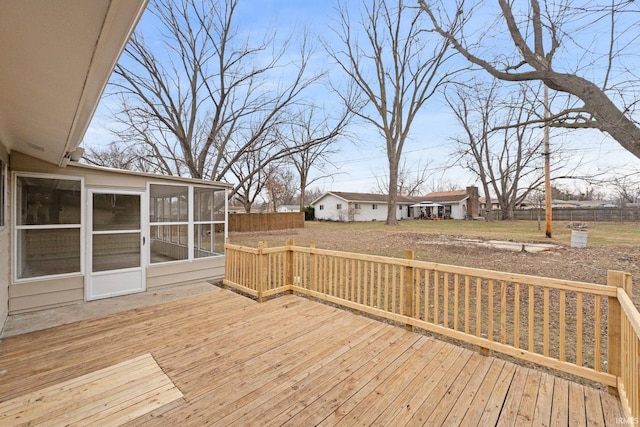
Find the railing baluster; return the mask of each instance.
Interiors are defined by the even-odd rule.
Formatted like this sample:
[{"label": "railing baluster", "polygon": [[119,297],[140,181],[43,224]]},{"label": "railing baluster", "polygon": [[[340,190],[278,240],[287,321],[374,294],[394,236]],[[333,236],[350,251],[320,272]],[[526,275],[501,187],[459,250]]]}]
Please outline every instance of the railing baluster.
[{"label": "railing baluster", "polygon": [[415,304],[414,304],[416,312],[414,313],[414,317],[420,320],[422,319],[420,311],[421,305],[421,301],[422,285],[423,281],[422,276],[423,269],[414,269],[414,286]]},{"label": "railing baluster", "polygon": [[424,311],[425,321],[429,322],[430,316],[429,317],[430,307],[430,303],[431,281],[431,270],[425,269],[425,278]]},{"label": "railing baluster", "polygon": [[488,282],[488,318],[487,335],[487,339],[493,342],[493,336],[494,328],[493,324],[494,320],[494,282],[491,278]]},{"label": "railing baluster", "polygon": [[479,276],[476,280],[476,336],[481,338],[482,330],[482,280]]},{"label": "railing baluster", "polygon": [[601,372],[601,329],[602,325],[601,312],[601,295],[595,295],[594,310],[595,308],[594,341],[594,368],[597,372]]},{"label": "railing baluster", "polygon": [[443,279],[443,307],[444,305],[443,314],[443,323],[444,327],[449,327],[449,273],[445,271]]},{"label": "railing baluster", "polygon": [[565,321],[566,317],[565,313],[566,307],[565,308],[566,300],[565,291],[560,289],[559,300],[559,360],[564,361],[566,360],[566,342],[565,344],[566,338]]},{"label": "railing baluster", "polygon": [[549,288],[544,286],[544,295],[543,300],[544,298],[543,315],[543,353],[545,357],[549,356],[549,311]]},{"label": "railing baluster", "polygon": [[356,276],[357,278],[359,272],[357,269],[356,262],[355,260],[351,260],[351,265],[350,272],[351,270],[350,279],[350,295],[351,301],[355,302],[359,300],[360,299],[356,297]]},{"label": "railing baluster", "polygon": [[439,323],[439,278],[440,274],[438,270],[434,270],[434,324],[438,325]]},{"label": "railing baluster", "polygon": [[456,272],[456,274],[454,274],[454,327],[453,325],[454,330],[458,330],[459,322],[459,318],[458,320],[459,314],[459,276]]},{"label": "railing baluster", "polygon": [[377,277],[376,296],[377,308],[382,310],[381,303],[381,298],[382,276],[382,268],[380,263],[377,263]]},{"label": "railing baluster", "polygon": [[465,275],[465,292],[464,290],[465,300],[465,333],[468,334],[470,333],[470,324],[469,326],[470,318],[470,277],[467,275]]},{"label": "railing baluster", "polygon": [[385,263],[384,268],[384,310],[389,312],[388,308],[389,300],[389,265]]},{"label": "railing baluster", "polygon": [[583,296],[582,292],[577,292],[576,297],[576,361],[576,365],[583,366]]},{"label": "railing baluster", "polygon": [[535,314],[534,307],[535,303],[534,294],[534,289],[533,285],[529,284],[528,300],[528,352],[534,352],[534,335],[535,333],[534,328]]},{"label": "railing baluster", "polygon": [[500,317],[501,315],[500,338],[500,342],[505,345],[506,341],[506,281],[501,281],[500,289],[501,297],[501,310]]},{"label": "railing baluster", "polygon": [[375,275],[374,264],[371,260],[369,263],[370,267],[370,271],[369,290],[369,305],[373,307],[374,305],[374,290],[375,286],[374,277]]},{"label": "railing baluster", "polygon": [[[394,302],[394,307],[396,310],[396,312],[406,315],[407,311],[404,304],[405,298],[405,294],[404,290],[406,285],[405,278],[404,268],[398,268],[394,265],[394,274],[393,272],[394,281],[396,280],[396,276],[399,275],[399,280],[397,280],[397,283],[394,283],[393,287],[396,291],[398,301],[398,305]],[[398,285],[403,288],[396,289]],[[394,300],[397,298],[394,295]]]},{"label": "railing baluster", "polygon": [[[416,309],[416,305],[414,305],[414,296],[416,293],[416,286],[415,271],[413,266],[408,266],[400,269],[401,277],[400,284],[403,288],[400,293],[402,310],[405,315],[411,318],[420,318],[419,313],[415,313]],[[412,260],[415,258],[415,254],[413,250],[407,250],[405,256],[408,260]],[[409,331],[413,331],[413,324],[405,324],[405,329]]]},{"label": "railing baluster", "polygon": [[520,348],[520,283],[517,281],[514,285],[514,331],[513,329],[514,342],[513,344],[515,348]]}]

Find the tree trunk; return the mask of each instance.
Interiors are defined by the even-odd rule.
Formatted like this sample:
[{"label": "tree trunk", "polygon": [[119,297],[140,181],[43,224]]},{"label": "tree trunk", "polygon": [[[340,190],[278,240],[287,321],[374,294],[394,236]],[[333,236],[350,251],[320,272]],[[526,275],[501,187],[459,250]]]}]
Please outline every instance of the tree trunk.
[{"label": "tree trunk", "polygon": [[395,226],[399,225],[396,212],[397,206],[397,192],[398,174],[399,164],[397,156],[389,156],[389,170],[388,205],[388,209],[387,216],[386,225],[391,225]]},{"label": "tree trunk", "polygon": [[482,183],[485,196],[485,221],[490,222],[493,220],[492,207],[492,202],[489,190],[489,186],[485,179],[482,179]]}]

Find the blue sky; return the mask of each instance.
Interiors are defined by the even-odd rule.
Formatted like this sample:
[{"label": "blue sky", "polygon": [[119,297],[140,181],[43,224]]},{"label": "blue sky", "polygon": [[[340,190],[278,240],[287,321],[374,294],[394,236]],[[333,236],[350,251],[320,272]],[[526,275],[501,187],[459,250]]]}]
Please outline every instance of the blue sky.
[{"label": "blue sky", "polygon": [[[450,165],[451,137],[461,132],[448,108],[441,97],[436,97],[428,102],[416,121],[404,149],[404,155],[410,167],[428,164],[434,169],[433,181],[452,183],[461,187],[476,184],[475,178],[461,168]],[[240,29],[260,34],[269,29],[277,28],[281,34],[298,33],[307,26],[315,33],[326,36],[330,34],[329,28],[335,18],[334,2],[322,0],[311,1],[293,0],[241,0],[238,11],[241,19],[237,22]],[[376,185],[376,177],[386,176],[387,168],[384,142],[376,132],[367,126],[358,126],[351,129],[357,143],[341,142],[340,151],[332,160],[337,168],[333,177],[320,180],[313,185],[325,190],[348,191],[371,191]],[[640,162],[608,137],[597,131],[575,132],[552,142],[568,145],[573,160],[581,159],[584,163],[580,170],[583,175],[593,174],[597,170],[631,171],[640,168]],[[112,140],[108,130],[110,121],[109,98],[101,103],[85,138],[85,146],[96,146],[108,143]],[[143,33],[147,40],[157,37],[158,31],[147,13],[139,24],[138,31]],[[583,184],[567,182],[566,187],[579,186]],[[357,3],[349,1],[350,6]]]}]

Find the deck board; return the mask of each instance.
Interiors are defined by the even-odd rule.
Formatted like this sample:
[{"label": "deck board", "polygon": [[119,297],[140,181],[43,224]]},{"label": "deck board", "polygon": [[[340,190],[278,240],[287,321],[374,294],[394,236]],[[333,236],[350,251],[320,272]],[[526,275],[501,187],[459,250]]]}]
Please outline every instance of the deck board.
[{"label": "deck board", "polygon": [[[592,425],[614,425],[622,410],[618,400],[604,391],[593,389],[463,348],[294,295],[285,295],[260,304],[224,289],[210,293],[0,340],[0,405],[10,405],[13,399],[43,390],[51,391],[65,381],[69,383],[84,375],[91,375],[149,352],[170,381],[184,396],[178,400],[162,399],[152,393],[140,393],[136,401],[123,384],[114,387],[113,396],[96,391],[93,405],[68,405],[65,411],[51,412],[67,419],[98,423],[94,409],[105,403],[117,408],[127,402],[132,410],[102,414],[99,423],[115,425],[249,425],[492,425],[566,425],[571,422],[583,422]],[[149,382],[159,390],[169,384]],[[149,411],[148,401],[156,402]]]},{"label": "deck board", "polygon": [[110,425],[119,424],[150,412],[166,404],[181,398],[182,394],[162,371],[150,354],[146,354],[127,361],[33,392],[0,403],[0,425],[48,425],[52,424],[63,425],[75,424],[88,425]]}]

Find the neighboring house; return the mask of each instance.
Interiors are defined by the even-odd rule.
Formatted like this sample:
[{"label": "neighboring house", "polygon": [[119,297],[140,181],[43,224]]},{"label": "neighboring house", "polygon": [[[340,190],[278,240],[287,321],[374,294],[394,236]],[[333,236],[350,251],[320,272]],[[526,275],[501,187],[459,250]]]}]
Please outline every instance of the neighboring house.
[{"label": "neighboring house", "polygon": [[480,204],[479,203],[478,189],[474,185],[462,190],[429,193],[418,198],[420,202],[412,205],[412,217],[417,218],[464,219],[478,217]]},{"label": "neighboring house", "polygon": [[[350,222],[351,221],[385,221],[387,218],[387,195],[382,194],[362,193],[340,192],[331,191],[324,194],[310,204],[314,207],[315,219],[321,220],[340,221]],[[400,220],[411,218],[411,210],[410,206],[416,203],[417,199],[412,197],[398,196],[396,218]]]},{"label": "neighboring house", "polygon": [[228,184],[147,174],[81,165],[74,162],[82,155],[79,147],[112,71],[146,5],[146,0],[18,1],[0,2],[0,130],[0,298],[0,329],[8,314],[18,313],[154,289],[170,285],[222,278],[224,274],[224,242],[226,235]]},{"label": "neighboring house", "polygon": [[300,212],[300,206],[298,205],[282,205],[277,208],[277,212],[281,213]]}]

